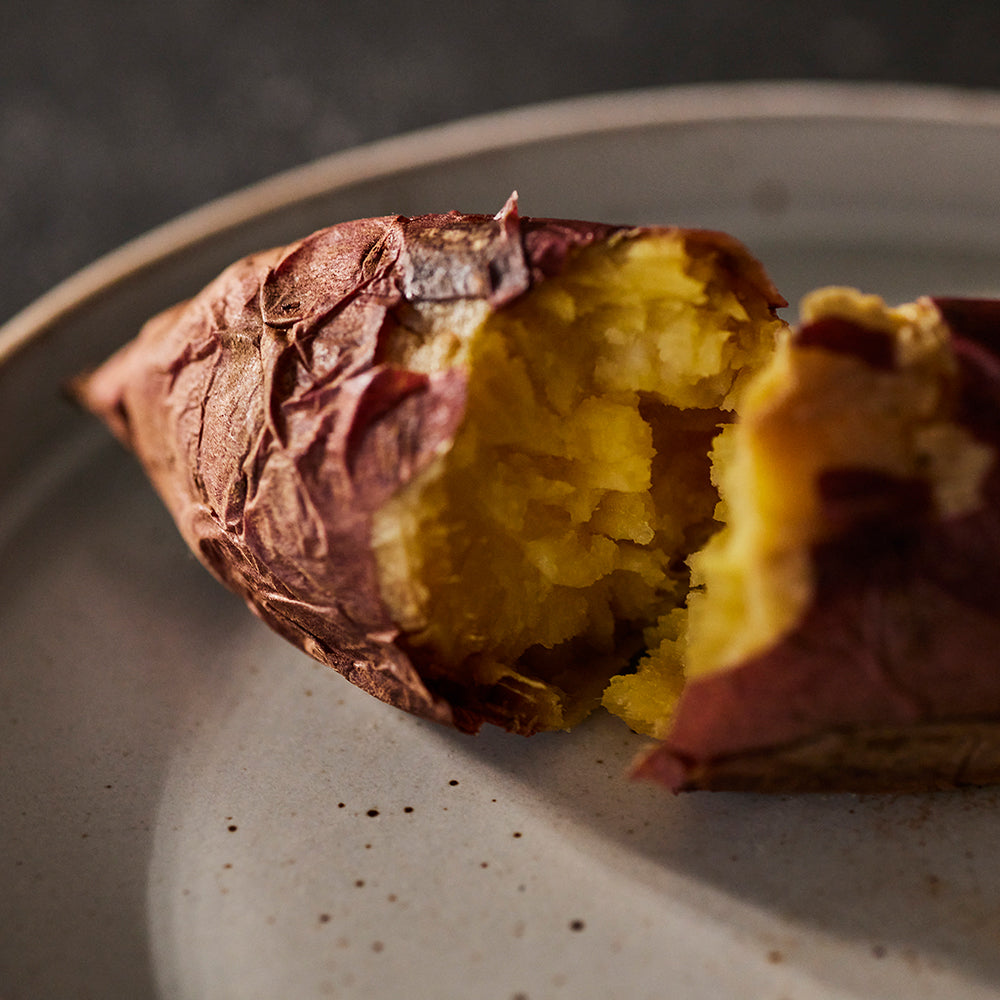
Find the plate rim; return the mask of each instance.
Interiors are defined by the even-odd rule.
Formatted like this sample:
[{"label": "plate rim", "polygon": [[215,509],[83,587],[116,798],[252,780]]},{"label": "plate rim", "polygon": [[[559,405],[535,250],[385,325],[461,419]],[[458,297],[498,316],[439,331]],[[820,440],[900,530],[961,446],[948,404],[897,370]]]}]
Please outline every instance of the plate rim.
[{"label": "plate rim", "polygon": [[932,123],[1000,129],[1000,91],[897,82],[842,82],[815,80],[767,80],[763,81],[676,85],[606,92],[540,102],[465,117],[351,147],[281,171],[190,209],[122,244],[72,273],[0,325],[0,369],[54,326],[122,282],[253,219],[279,213],[355,183],[504,148],[522,147],[549,140],[657,126],[674,126],[724,121],[803,118],[869,122]]}]

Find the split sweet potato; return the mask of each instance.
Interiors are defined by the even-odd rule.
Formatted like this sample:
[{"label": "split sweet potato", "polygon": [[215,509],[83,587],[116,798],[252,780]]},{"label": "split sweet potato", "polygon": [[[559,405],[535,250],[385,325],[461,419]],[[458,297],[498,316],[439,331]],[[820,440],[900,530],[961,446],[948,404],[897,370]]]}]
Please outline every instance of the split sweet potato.
[{"label": "split sweet potato", "polygon": [[705,231],[521,218],[513,198],[497,216],[386,217],[341,224],[235,264],[194,298],[151,320],[134,341],[74,385],[75,394],[136,453],[197,557],[275,630],[376,697],[413,713],[472,732],[485,722],[524,734],[572,726],[600,704],[656,741],[635,770],[674,789],[924,789],[1000,779],[1000,303],[929,298],[897,308],[851,290],[827,289],[811,295],[793,332],[776,315],[785,303],[750,252],[729,236]]}]

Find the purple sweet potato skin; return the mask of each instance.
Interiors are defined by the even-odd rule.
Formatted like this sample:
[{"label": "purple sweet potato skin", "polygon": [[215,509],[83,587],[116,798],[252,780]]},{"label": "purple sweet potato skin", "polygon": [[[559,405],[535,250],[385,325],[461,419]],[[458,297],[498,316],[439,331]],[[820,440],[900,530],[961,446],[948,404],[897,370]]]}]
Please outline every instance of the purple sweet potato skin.
[{"label": "purple sweet potato skin", "polygon": [[[465,411],[466,375],[460,368],[429,375],[400,369],[383,361],[385,341],[401,306],[414,301],[484,300],[498,310],[561,269],[573,250],[629,229],[596,223],[520,218],[513,198],[496,217],[450,214],[367,219],[326,228],[286,247],[254,255],[233,265],[195,297],[152,319],[133,341],[73,387],[78,400],[103,419],[139,459],[195,555],[276,631],[371,694],[410,712],[472,732],[485,720],[524,729],[490,693],[465,692],[454,679],[445,685],[416,666],[397,642],[398,631],[382,601],[369,541],[372,512],[437,456],[453,438]],[[690,246],[713,254],[734,282],[750,283],[775,307],[785,304],[757,264],[737,242],[719,233],[689,232]]]},{"label": "purple sweet potato skin", "polygon": [[[935,512],[922,482],[875,476],[860,470],[832,470],[823,488],[829,521],[838,527],[834,539],[814,550],[815,600],[797,626],[774,646],[739,666],[694,680],[685,688],[669,738],[640,762],[636,773],[678,790],[694,788],[777,790],[892,790],[940,788],[994,782],[1000,777],[1000,562],[1000,463],[994,463],[984,480],[979,508],[947,519]],[[940,300],[937,307],[951,329],[958,370],[954,419],[1000,454],[1000,303],[980,300]],[[821,341],[821,331],[805,330],[813,346]],[[838,334],[830,349],[839,350],[847,340]]]}]

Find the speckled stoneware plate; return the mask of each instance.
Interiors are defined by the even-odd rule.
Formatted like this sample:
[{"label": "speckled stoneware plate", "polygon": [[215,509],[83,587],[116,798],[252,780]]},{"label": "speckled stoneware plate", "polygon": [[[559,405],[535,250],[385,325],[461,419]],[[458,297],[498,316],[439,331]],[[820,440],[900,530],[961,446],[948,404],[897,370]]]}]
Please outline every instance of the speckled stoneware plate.
[{"label": "speckled stoneware plate", "polygon": [[192,213],[96,263],[9,322],[0,338],[0,997],[203,998],[546,998],[658,1000],[995,997],[1000,985],[1000,792],[887,797],[670,794],[622,778],[641,741],[609,718],[596,717],[577,732],[519,739],[495,731],[461,737],[375,702],[276,638],[193,562],[131,458],[58,396],[60,381],[130,337],[145,317],[194,290],[234,257],[345,218],[393,212],[495,211],[516,186],[524,213],[727,228],[760,254],[790,300],[818,283],[853,283],[897,301],[923,292],[1000,294],[1000,98],[886,88],[767,85],[624,94],[519,111],[437,129],[324,160]]}]

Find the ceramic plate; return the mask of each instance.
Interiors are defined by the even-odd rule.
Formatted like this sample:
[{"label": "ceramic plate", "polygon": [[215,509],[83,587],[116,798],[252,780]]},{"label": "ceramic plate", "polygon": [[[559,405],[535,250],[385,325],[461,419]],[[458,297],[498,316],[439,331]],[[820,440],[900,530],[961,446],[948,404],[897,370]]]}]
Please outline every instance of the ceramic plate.
[{"label": "ceramic plate", "polygon": [[622,777],[642,740],[600,715],[575,732],[522,739],[491,731],[465,738],[406,716],[363,695],[271,634],[189,557],[133,461],[59,395],[61,382],[130,337],[144,318],[197,288],[235,257],[342,219],[393,212],[496,211],[515,187],[525,214],[724,228],[742,238],[765,262],[790,301],[816,284],[851,283],[898,301],[924,292],[1000,294],[1000,101],[993,96],[880,87],[768,85],[646,92],[586,99],[460,123],[332,157],[208,206],[129,245],[66,282],[0,330],[0,997],[312,998],[705,998],[980,998],[1000,989],[1000,869],[995,850],[1000,804],[997,791],[889,797],[698,794],[675,797]]}]

